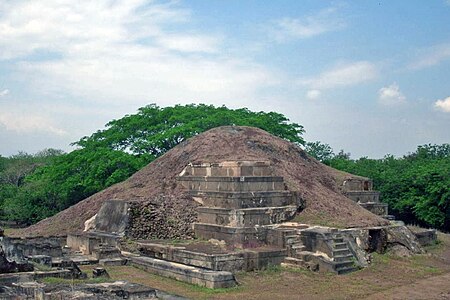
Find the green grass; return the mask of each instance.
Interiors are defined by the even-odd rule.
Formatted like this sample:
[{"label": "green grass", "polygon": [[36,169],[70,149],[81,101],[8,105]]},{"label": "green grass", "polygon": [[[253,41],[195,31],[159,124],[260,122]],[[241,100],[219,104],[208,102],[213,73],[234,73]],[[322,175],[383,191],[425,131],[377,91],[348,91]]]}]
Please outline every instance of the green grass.
[{"label": "green grass", "polygon": [[92,278],[82,279],[69,279],[54,277],[47,277],[40,280],[40,281],[47,284],[66,284],[73,285],[91,283],[97,283],[114,282],[111,279],[103,277]]},{"label": "green grass", "polygon": [[[145,273],[147,278],[151,278],[152,283],[157,282],[166,286],[170,286],[171,288],[164,291],[177,294],[176,290],[183,290],[200,298],[207,298],[212,295],[232,293],[241,290],[241,286],[238,286],[230,288],[218,288],[214,289],[195,285],[180,281],[174,279],[161,276],[155,274]],[[154,285],[150,282],[139,276],[140,271],[146,272],[144,270],[138,267],[129,267],[125,268],[121,267],[109,267],[108,271],[112,278],[116,278],[125,279],[134,282],[140,283],[146,285],[152,286]],[[135,269],[136,273],[132,271]]]},{"label": "green grass", "polygon": [[33,265],[35,270],[38,271],[51,271],[52,269],[52,267],[45,265],[34,262],[32,262]]}]

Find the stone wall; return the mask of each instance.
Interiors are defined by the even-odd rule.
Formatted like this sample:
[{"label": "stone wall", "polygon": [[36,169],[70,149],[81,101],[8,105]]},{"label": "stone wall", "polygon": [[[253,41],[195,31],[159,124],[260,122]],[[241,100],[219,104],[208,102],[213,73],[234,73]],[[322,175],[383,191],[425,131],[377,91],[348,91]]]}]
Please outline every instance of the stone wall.
[{"label": "stone wall", "polygon": [[195,210],[192,206],[197,206],[194,201],[187,199],[171,199],[174,201],[165,201],[165,196],[160,196],[161,198],[154,201],[134,202],[129,202],[129,217],[126,231],[126,235],[135,239],[190,239],[194,237],[194,232],[191,224],[197,221],[197,214]]},{"label": "stone wall", "polygon": [[373,183],[372,180],[360,178],[349,178],[344,181],[342,185],[344,191],[372,191],[373,187]]}]

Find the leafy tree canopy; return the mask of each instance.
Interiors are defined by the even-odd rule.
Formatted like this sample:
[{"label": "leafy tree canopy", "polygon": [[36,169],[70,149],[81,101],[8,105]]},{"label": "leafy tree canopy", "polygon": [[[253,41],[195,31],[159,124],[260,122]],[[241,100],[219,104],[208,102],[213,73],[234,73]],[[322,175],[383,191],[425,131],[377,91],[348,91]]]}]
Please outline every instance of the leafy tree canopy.
[{"label": "leafy tree canopy", "polygon": [[325,143],[321,143],[320,141],[315,141],[317,142],[307,142],[305,145],[305,151],[310,155],[316,159],[322,162],[332,159],[335,155],[330,145]]},{"label": "leafy tree canopy", "polygon": [[202,104],[180,105],[162,108],[153,104],[138,109],[138,114],[128,115],[120,119],[109,122],[106,129],[98,131],[90,136],[83,138],[74,144],[84,148],[104,147],[137,155],[148,155],[152,157],[156,157],[166,152],[181,142],[195,135],[215,127],[227,125],[234,125],[258,127],[284,139],[300,144],[305,144],[302,135],[304,131],[303,126],[290,122],[284,115],[273,112],[252,112],[246,108],[236,109],[230,109],[224,106],[218,107]]},{"label": "leafy tree canopy", "polygon": [[368,177],[374,179],[374,187],[381,192],[382,201],[388,203],[391,211],[400,219],[409,222],[450,231],[450,144],[434,145],[420,145],[415,152],[396,159],[391,155],[387,155],[382,159],[371,159],[364,157],[357,160],[352,160],[345,156],[338,155],[326,162],[332,167],[355,174]]}]

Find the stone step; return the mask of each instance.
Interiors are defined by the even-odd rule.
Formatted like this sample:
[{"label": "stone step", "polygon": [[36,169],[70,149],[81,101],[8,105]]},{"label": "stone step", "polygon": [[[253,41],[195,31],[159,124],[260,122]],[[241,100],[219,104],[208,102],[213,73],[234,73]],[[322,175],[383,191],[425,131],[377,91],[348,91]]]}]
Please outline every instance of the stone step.
[{"label": "stone step", "polygon": [[336,262],[342,262],[352,260],[353,256],[352,254],[347,254],[345,255],[337,255],[333,257],[333,260]]},{"label": "stone step", "polygon": [[333,245],[332,245],[334,249],[347,249],[348,247],[347,243],[345,242],[339,242],[337,243],[333,243]]},{"label": "stone step", "polygon": [[209,176],[207,177],[214,176],[268,176],[272,175],[272,170],[270,167],[270,162],[266,161],[225,161],[227,162],[214,163],[210,163],[190,164],[181,172],[180,177],[187,176],[203,176],[201,177]]},{"label": "stone step", "polygon": [[288,235],[290,236],[285,236],[284,240],[285,242],[285,244],[290,245],[295,244],[303,242],[302,241],[300,237],[301,236],[295,235]]},{"label": "stone step", "polygon": [[189,283],[209,288],[227,288],[235,286],[237,283],[234,276],[231,272],[221,271],[214,271],[202,268],[190,266],[186,265],[153,258],[139,256],[141,257],[130,257],[130,264],[151,273]]},{"label": "stone step", "polygon": [[291,205],[290,206],[258,208],[238,209],[230,209],[207,207],[198,207],[197,210],[199,223],[218,225],[222,226],[243,227],[252,227],[256,225],[265,225],[276,224],[291,219],[295,214],[297,210],[297,206]]},{"label": "stone step", "polygon": [[121,256],[121,252],[120,251],[117,247],[111,246],[97,246],[99,247],[95,247],[92,251],[92,256],[96,258],[97,259],[105,259],[118,258]]},{"label": "stone step", "polygon": [[99,264],[103,266],[117,266],[126,265],[128,260],[125,258],[117,257],[119,258],[109,258],[101,259],[99,260]]},{"label": "stone step", "polygon": [[356,267],[344,267],[340,268],[337,268],[336,271],[339,275],[347,274],[358,270],[358,268]]},{"label": "stone step", "polygon": [[[79,255],[81,256],[76,255],[78,256],[70,256],[68,259],[72,260],[74,262],[78,265],[94,265],[99,263],[99,260],[91,256],[85,256]],[[52,267],[60,267],[63,262],[67,260],[67,258],[53,258],[52,261]]]},{"label": "stone step", "polygon": [[333,243],[343,243],[344,241],[345,240],[341,237],[333,237],[332,239]]},{"label": "stone step", "polygon": [[303,259],[291,257],[286,257],[281,264],[281,265],[285,264],[283,265],[300,266],[304,266],[305,263]]},{"label": "stone step", "polygon": [[341,269],[343,268],[354,267],[355,265],[353,260],[347,260],[345,261],[335,262],[335,268],[336,270]]},{"label": "stone step", "polygon": [[300,236],[296,234],[292,234],[294,235],[287,235],[286,234],[285,239],[300,239]]},{"label": "stone step", "polygon": [[351,254],[350,250],[347,248],[343,249],[335,249],[332,251],[333,255],[333,257],[337,256],[348,255],[346,254]]},{"label": "stone step", "polygon": [[300,251],[304,251],[306,248],[306,246],[302,244],[295,244],[291,246],[292,249]]},{"label": "stone step", "polygon": [[191,191],[190,193],[196,201],[207,207],[215,207],[235,209],[248,208],[283,206],[294,204],[295,200],[292,194],[288,191],[279,191],[257,192],[225,192]]},{"label": "stone step", "polygon": [[295,258],[300,259],[306,262],[310,261],[314,256],[314,253],[309,251],[297,251],[295,254]]},{"label": "stone step", "polygon": [[263,177],[178,177],[184,187],[191,191],[204,192],[253,192],[276,191],[282,191],[286,190],[284,181],[282,177],[265,176]]}]

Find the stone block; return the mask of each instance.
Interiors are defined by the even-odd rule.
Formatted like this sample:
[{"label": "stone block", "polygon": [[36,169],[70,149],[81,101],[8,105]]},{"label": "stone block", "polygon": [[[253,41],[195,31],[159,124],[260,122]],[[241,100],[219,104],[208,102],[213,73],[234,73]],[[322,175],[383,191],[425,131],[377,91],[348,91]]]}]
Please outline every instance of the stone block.
[{"label": "stone block", "polygon": [[95,258],[101,260],[99,259],[115,258],[120,257],[121,253],[119,249],[118,248],[113,246],[109,246],[99,245],[99,246],[95,248],[92,250],[92,254]]},{"label": "stone block", "polygon": [[92,274],[93,276],[91,277],[95,278],[99,277],[110,278],[110,277],[108,273],[105,268],[100,267],[96,267],[98,268],[94,268]]},{"label": "stone block", "polygon": [[31,261],[42,265],[49,266],[51,267],[52,265],[52,257],[47,255],[35,255],[27,257],[31,260]]},{"label": "stone block", "polygon": [[387,216],[388,214],[388,204],[382,203],[360,203],[361,206],[374,214],[381,216]]},{"label": "stone block", "polygon": [[284,206],[282,207],[269,207],[259,208],[237,209],[229,209],[205,207],[198,207],[197,209],[199,222],[224,226],[239,227],[251,227],[257,225],[261,226],[280,223],[291,219],[294,217],[297,210],[297,206]]},{"label": "stone block", "polygon": [[273,173],[270,168],[270,162],[266,161],[227,161],[223,162],[217,163],[212,163],[190,164],[181,172],[180,176],[217,176],[221,177],[224,176],[229,177],[252,176],[269,176]]},{"label": "stone block", "polygon": [[418,230],[410,230],[413,232],[421,246],[431,245],[437,241],[437,234],[435,229],[422,229]]},{"label": "stone block", "polygon": [[106,246],[111,246],[116,247],[118,244],[118,239],[121,238],[117,235],[100,232],[85,232],[87,233],[74,234],[70,234],[67,236],[66,243],[68,247],[76,251],[81,251],[85,255],[89,255],[93,254],[94,249],[99,248],[101,245]]},{"label": "stone block", "polygon": [[127,264],[128,260],[125,258],[118,257],[116,258],[111,258],[101,259],[97,262],[101,265],[104,266],[122,266]]},{"label": "stone block", "polygon": [[349,178],[344,181],[342,185],[344,191],[371,191],[373,187],[373,181],[367,178],[358,178],[354,177],[356,178]]},{"label": "stone block", "polygon": [[215,207],[235,209],[248,208],[285,206],[294,204],[295,202],[294,196],[288,191],[278,191],[256,192],[218,192],[214,191],[212,192],[191,192],[192,196],[201,199],[201,203],[206,207]]},{"label": "stone block", "polygon": [[264,226],[261,227],[257,226],[248,228],[228,227],[224,226],[200,223],[194,223],[194,230],[197,237],[203,239],[207,240],[212,239],[222,240],[231,245],[238,245],[246,247],[252,247],[265,244],[267,233],[268,227]]},{"label": "stone block", "polygon": [[221,271],[214,271],[205,269],[157,259],[146,257],[131,257],[130,260],[131,264],[144,270],[158,275],[167,277],[209,288],[226,288],[236,286],[236,281],[233,274],[231,272]]},{"label": "stone block", "polygon": [[348,191],[347,193],[346,191],[346,196],[356,202],[361,203],[378,203],[380,202],[379,197],[380,197],[380,193],[376,191]]},{"label": "stone block", "polygon": [[95,218],[94,225],[95,231],[100,232],[104,232],[119,235],[124,235],[126,228],[128,224],[129,215],[128,213],[129,205],[127,201],[117,200],[107,200],[102,206],[97,214]]},{"label": "stone block", "polygon": [[255,177],[197,177],[183,176],[178,178],[184,187],[191,191],[220,192],[256,192],[277,191],[281,191],[285,190],[285,185],[282,177],[269,176]]},{"label": "stone block", "polygon": [[17,238],[3,237],[0,239],[0,243],[8,259],[18,260],[22,260],[26,257],[36,255],[48,255],[53,257],[62,256],[62,247],[65,241],[65,238],[55,237],[45,237],[23,238]]},{"label": "stone block", "polygon": [[72,249],[76,251],[80,251],[82,254],[86,255],[90,255],[94,249],[98,247],[101,243],[101,239],[98,237],[93,236],[89,234],[69,234],[67,237],[67,246]]}]

